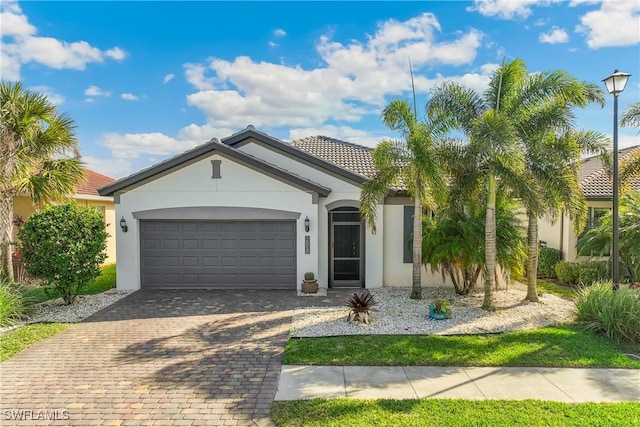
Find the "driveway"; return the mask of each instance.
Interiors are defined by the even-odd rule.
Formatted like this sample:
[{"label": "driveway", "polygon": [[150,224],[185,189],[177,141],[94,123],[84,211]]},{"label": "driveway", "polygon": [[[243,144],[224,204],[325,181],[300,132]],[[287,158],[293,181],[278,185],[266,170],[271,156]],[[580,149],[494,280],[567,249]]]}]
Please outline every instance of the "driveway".
[{"label": "driveway", "polygon": [[1,384],[1,425],[127,426],[132,425],[172,426],[225,425],[272,425],[269,414],[277,386],[282,354],[288,335],[293,310],[296,306],[339,304],[346,295],[345,291],[333,293],[327,298],[297,297],[293,291],[181,291],[138,291],[105,310],[57,335],[39,343],[0,365]]}]

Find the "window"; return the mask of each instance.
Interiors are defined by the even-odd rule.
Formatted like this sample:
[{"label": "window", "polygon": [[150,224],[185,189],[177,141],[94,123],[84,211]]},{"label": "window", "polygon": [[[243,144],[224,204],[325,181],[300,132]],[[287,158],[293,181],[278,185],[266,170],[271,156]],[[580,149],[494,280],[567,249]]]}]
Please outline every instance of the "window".
[{"label": "window", "polygon": [[[412,263],[413,226],[414,209],[413,205],[409,206],[404,206],[403,217],[403,263]],[[429,209],[423,209],[423,215],[430,213]],[[435,214],[431,211],[431,218],[433,218]]]},{"label": "window", "polygon": [[610,208],[605,208],[590,207],[588,210],[588,215],[587,230],[593,228],[597,227],[601,222],[603,216],[610,211]]}]

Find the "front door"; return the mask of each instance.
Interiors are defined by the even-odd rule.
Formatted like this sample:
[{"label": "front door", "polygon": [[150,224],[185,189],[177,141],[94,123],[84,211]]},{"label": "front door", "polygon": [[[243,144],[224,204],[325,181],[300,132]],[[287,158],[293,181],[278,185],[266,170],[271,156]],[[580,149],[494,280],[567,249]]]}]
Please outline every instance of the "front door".
[{"label": "front door", "polygon": [[337,287],[354,287],[358,288],[363,287],[364,282],[363,277],[364,266],[363,264],[364,256],[363,251],[364,249],[362,231],[363,229],[358,210],[354,208],[339,208],[329,212],[330,220],[331,243],[330,252],[330,285],[332,288]]}]

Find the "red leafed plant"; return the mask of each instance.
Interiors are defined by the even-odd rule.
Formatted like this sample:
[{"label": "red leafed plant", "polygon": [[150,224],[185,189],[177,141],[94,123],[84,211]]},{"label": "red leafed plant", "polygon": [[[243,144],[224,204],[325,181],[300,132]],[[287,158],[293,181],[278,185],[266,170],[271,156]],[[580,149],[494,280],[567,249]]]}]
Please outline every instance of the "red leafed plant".
[{"label": "red leafed plant", "polygon": [[355,292],[345,299],[345,303],[350,309],[348,314],[347,321],[360,321],[366,324],[370,324],[371,311],[376,302],[371,294],[367,292],[359,294]]}]

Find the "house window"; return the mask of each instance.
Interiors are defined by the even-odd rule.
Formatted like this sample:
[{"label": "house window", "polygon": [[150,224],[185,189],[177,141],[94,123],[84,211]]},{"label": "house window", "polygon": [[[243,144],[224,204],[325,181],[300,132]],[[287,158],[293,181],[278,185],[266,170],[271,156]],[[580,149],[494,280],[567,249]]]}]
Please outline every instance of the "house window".
[{"label": "house window", "polygon": [[601,222],[603,216],[611,210],[608,208],[597,208],[589,207],[588,210],[588,217],[587,230],[597,227]]},{"label": "house window", "polygon": [[[403,263],[413,263],[412,255],[413,235],[413,228],[414,206],[413,205],[409,206],[404,206],[403,217]],[[429,209],[423,209],[423,215],[427,214],[431,211]],[[435,214],[431,212],[431,218],[433,218]]]}]

